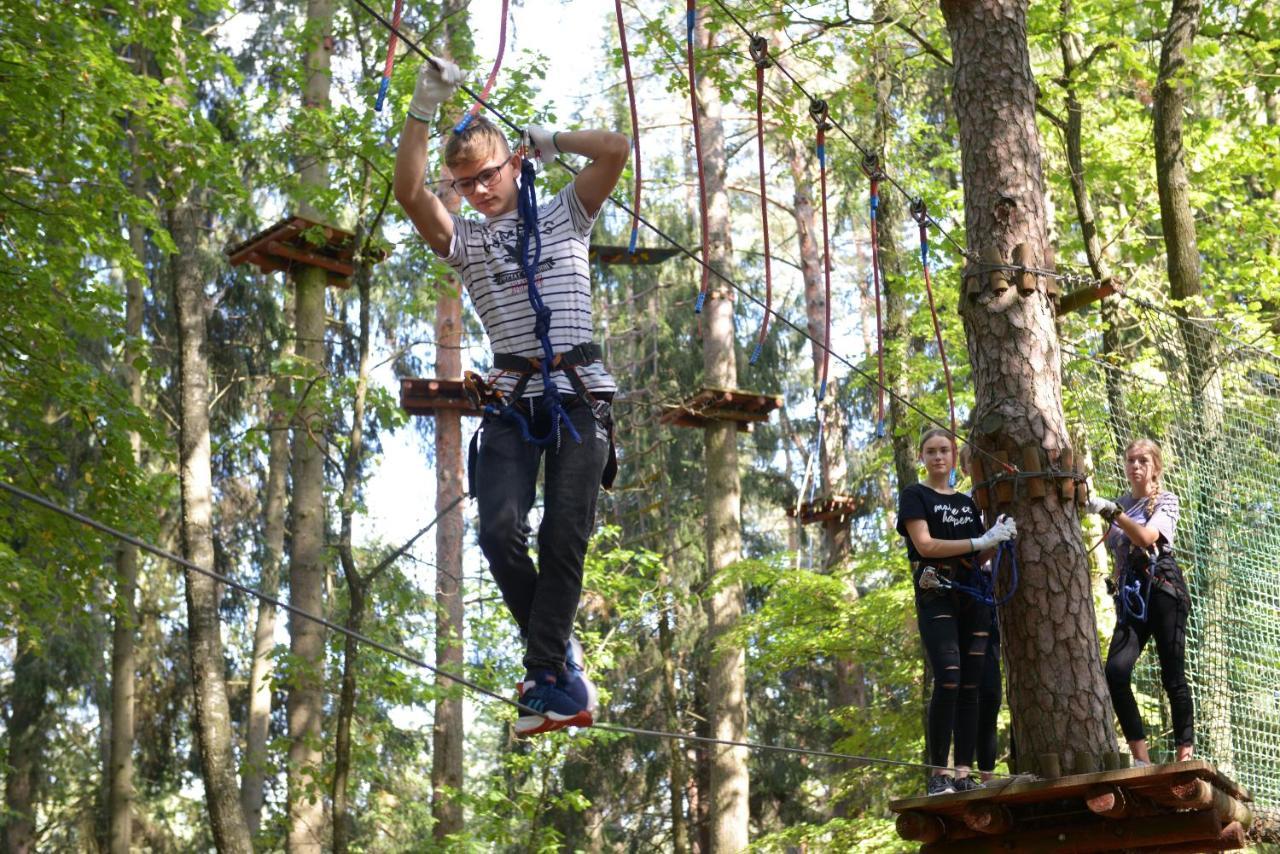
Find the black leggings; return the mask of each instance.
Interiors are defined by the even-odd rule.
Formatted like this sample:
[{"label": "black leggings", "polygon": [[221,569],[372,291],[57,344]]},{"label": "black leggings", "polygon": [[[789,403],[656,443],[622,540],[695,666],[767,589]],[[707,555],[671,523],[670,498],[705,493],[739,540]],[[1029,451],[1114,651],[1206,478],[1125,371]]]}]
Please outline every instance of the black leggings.
[{"label": "black leggings", "polygon": [[998,753],[997,742],[998,720],[1002,697],[1000,661],[999,633],[994,620],[978,689],[977,766],[981,771],[990,772],[994,770]]},{"label": "black leggings", "polygon": [[921,590],[916,586],[916,605],[919,629],[927,656],[934,674],[934,684],[928,710],[927,739],[930,765],[947,767],[953,732],[955,740],[955,766],[971,766],[978,734],[978,704],[979,684],[987,658],[987,648],[992,622],[991,609],[965,594],[953,591]]},{"label": "black leggings", "polygon": [[1154,636],[1160,665],[1162,683],[1169,697],[1176,746],[1188,746],[1194,743],[1192,700],[1185,676],[1185,645],[1189,606],[1188,595],[1180,591],[1177,597],[1156,586],[1150,593],[1146,620],[1140,622],[1129,618],[1117,624],[1108,652],[1105,670],[1113,705],[1127,742],[1145,739],[1145,732],[1131,685],[1131,677],[1137,661],[1148,640]]}]

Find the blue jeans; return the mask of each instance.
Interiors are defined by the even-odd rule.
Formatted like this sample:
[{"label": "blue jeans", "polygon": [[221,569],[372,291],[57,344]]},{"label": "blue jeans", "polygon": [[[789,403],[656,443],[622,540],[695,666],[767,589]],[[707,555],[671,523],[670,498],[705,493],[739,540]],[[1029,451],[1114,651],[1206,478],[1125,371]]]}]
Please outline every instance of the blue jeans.
[{"label": "blue jeans", "polygon": [[[526,641],[525,668],[564,669],[566,649],[581,595],[585,553],[594,525],[596,503],[603,471],[609,456],[609,403],[598,403],[604,423],[598,422],[588,406],[576,400],[566,405],[570,419],[583,441],[578,445],[563,427],[559,450],[553,444],[545,449],[523,440],[519,427],[503,417],[486,417],[482,425],[474,475],[479,515],[479,543],[506,604]],[[538,559],[536,568],[528,549],[528,515],[534,503],[539,469],[545,459],[543,518],[538,531]],[[550,428],[550,418],[543,410],[540,398],[534,398],[530,426],[534,436],[545,436]]]}]

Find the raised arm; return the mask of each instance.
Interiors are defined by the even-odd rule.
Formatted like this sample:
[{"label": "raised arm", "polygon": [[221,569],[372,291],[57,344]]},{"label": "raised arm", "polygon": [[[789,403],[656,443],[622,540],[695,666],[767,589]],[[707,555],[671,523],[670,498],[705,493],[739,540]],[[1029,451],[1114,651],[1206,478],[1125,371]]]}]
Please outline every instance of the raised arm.
[{"label": "raised arm", "polygon": [[576,154],[586,157],[590,162],[577,174],[574,184],[577,195],[587,213],[594,217],[614,189],[630,155],[630,141],[626,135],[616,132],[600,130],[566,131],[553,133],[542,128],[533,127],[528,130],[536,155],[545,163],[550,163],[558,153]]},{"label": "raised arm", "polygon": [[393,183],[396,198],[420,234],[438,255],[448,255],[453,235],[453,221],[444,204],[424,183],[431,123],[441,103],[451,95],[461,77],[461,72],[451,63],[440,60],[426,62],[420,72],[397,150]]}]

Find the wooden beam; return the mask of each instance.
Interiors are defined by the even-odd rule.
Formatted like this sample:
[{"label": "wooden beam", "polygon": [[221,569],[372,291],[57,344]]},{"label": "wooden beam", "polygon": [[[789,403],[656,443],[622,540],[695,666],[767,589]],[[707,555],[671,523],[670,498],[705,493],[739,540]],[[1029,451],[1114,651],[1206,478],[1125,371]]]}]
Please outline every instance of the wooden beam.
[{"label": "wooden beam", "polygon": [[1008,808],[1001,805],[987,802],[979,802],[969,806],[964,814],[963,819],[966,826],[972,830],[991,835],[1000,835],[1008,833],[1014,827],[1014,819]]},{"label": "wooden beam", "polygon": [[1062,297],[1058,303],[1056,311],[1058,317],[1079,310],[1116,292],[1113,280],[1107,279],[1099,285],[1076,290]]},{"label": "wooden beam", "polygon": [[1217,842],[1223,829],[1218,818],[1209,811],[1154,816],[1133,820],[1086,823],[1076,820],[1037,829],[1006,834],[996,839],[990,837],[955,841],[945,840],[922,845],[921,854],[976,852],[991,852],[998,844],[999,850],[1018,851],[1068,851],[1074,854],[1094,854],[1175,844]]},{"label": "wooden beam", "polygon": [[320,268],[344,276],[351,276],[354,272],[353,266],[336,259],[314,253],[301,250],[287,244],[277,241],[269,241],[265,247],[267,252],[276,256],[288,258],[297,262]]},{"label": "wooden beam", "polygon": [[946,828],[945,823],[940,817],[921,812],[910,811],[899,814],[895,823],[897,832],[901,838],[911,841],[926,843],[936,842],[946,836]]}]

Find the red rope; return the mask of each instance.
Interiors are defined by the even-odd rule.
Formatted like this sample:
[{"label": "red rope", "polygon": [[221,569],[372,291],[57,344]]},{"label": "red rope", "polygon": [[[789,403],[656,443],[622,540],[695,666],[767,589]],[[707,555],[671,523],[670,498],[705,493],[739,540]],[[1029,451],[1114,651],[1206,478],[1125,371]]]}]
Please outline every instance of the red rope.
[{"label": "red rope", "polygon": [[876,330],[878,374],[876,435],[881,439],[885,433],[885,414],[884,399],[885,377],[883,336],[881,302],[881,283],[878,232],[879,182],[881,175],[875,155],[869,154],[864,157],[862,166],[864,173],[870,178],[870,229],[872,266],[876,315]]},{"label": "red rope", "polygon": [[702,258],[700,291],[695,304],[695,312],[700,314],[709,291],[709,271],[708,222],[706,189],[704,173],[698,98],[696,88],[697,81],[694,50],[697,13],[695,0],[687,0],[686,20],[687,24],[687,58],[692,114],[693,136],[695,152],[695,169],[698,178],[700,211],[701,243]]},{"label": "red rope", "polygon": [[952,383],[932,288],[928,258],[928,248],[927,227],[928,219],[927,210],[923,199],[913,200],[911,211],[919,226],[920,253],[924,280],[936,340],[945,377],[949,408],[952,437],[958,439],[956,414]]},{"label": "red rope", "polygon": [[489,75],[478,99],[455,127],[455,133],[460,133],[469,125],[482,107],[482,101],[487,101],[500,70],[506,46],[509,5],[509,0],[503,0],[502,4],[498,51]]},{"label": "red rope", "polygon": [[628,253],[633,255],[637,248],[641,201],[642,171],[637,104],[629,55],[625,22],[623,13],[622,0],[614,0],[629,102],[632,130],[632,141],[634,152],[634,188],[632,202],[632,223]]},{"label": "red rope", "polygon": [[820,185],[823,237],[823,267],[825,288],[823,356],[819,378],[818,402],[825,398],[828,377],[831,346],[831,274],[826,171],[825,131],[829,126],[827,119],[828,113],[825,101],[815,99],[810,102],[810,114],[817,124],[816,149],[820,167]]},{"label": "red rope", "polygon": [[765,168],[764,131],[763,119],[764,71],[771,63],[767,56],[767,42],[762,36],[755,36],[751,42],[751,53],[756,65],[756,110],[760,195],[764,256],[765,294],[764,312],[757,342],[749,363],[754,365],[759,358],[768,334],[770,316],[772,309],[771,256],[768,217],[768,204]]},{"label": "red rope", "polygon": [[396,48],[398,43],[397,30],[400,25],[403,11],[403,0],[396,0],[394,5],[391,32],[389,37],[388,46],[384,67],[383,76],[375,103],[375,110],[381,111],[389,87],[394,66]]}]

